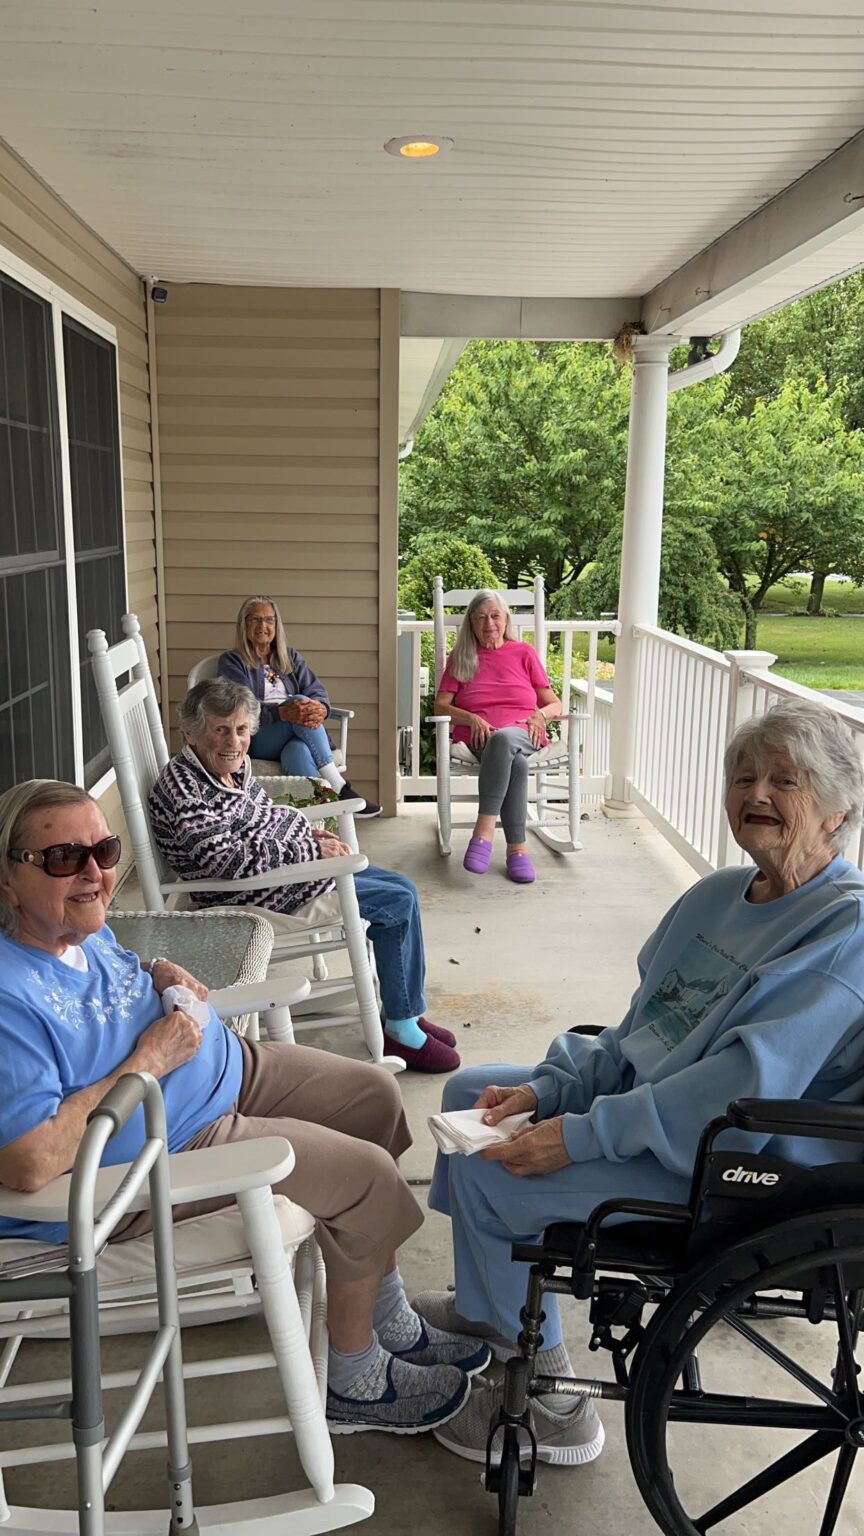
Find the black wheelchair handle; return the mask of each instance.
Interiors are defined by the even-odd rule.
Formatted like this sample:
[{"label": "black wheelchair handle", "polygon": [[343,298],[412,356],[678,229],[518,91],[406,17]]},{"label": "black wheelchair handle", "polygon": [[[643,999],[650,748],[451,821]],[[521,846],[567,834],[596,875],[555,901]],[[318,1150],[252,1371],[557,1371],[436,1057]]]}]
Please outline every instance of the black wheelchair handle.
[{"label": "black wheelchair handle", "polygon": [[839,1103],[820,1103],[810,1100],[742,1099],[731,1102],[727,1110],[727,1118],[730,1125],[747,1132],[808,1137],[824,1137],[828,1139],[864,1142],[864,1106]]},{"label": "black wheelchair handle", "polygon": [[123,1127],[144,1100],[148,1090],[148,1080],[137,1073],[127,1073],[122,1076],[106,1094],[88,1116],[88,1125],[98,1116],[106,1116],[113,1122],[112,1137]]}]

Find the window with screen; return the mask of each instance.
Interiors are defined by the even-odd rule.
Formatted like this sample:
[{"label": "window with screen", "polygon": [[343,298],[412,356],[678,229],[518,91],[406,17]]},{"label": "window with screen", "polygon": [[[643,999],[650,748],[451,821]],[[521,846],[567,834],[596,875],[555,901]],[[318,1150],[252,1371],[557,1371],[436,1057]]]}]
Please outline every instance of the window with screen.
[{"label": "window with screen", "polygon": [[59,457],[57,400],[50,305],[0,274],[0,788],[33,777],[75,778],[65,534]]},{"label": "window with screen", "polygon": [[87,651],[86,634],[92,628],[104,628],[111,643],[121,638],[120,618],[125,609],[125,583],[115,350],[113,345],[64,316],[63,333],[72,509],[83,749],[84,786],[90,788],[108,768],[110,760]]},{"label": "window with screen", "polygon": [[15,266],[6,273],[0,253],[0,790],[31,777],[57,777],[93,787],[110,765],[87,654],[86,633],[90,628],[104,628],[112,641],[119,637],[119,620],[126,607],[116,348],[113,338],[87,326],[46,282],[28,287]]}]

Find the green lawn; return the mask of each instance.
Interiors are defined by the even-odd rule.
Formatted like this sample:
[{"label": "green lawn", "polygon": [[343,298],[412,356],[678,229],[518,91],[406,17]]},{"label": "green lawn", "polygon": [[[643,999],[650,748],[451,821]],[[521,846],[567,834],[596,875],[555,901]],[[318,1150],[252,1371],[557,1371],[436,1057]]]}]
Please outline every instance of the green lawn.
[{"label": "green lawn", "polygon": [[774,670],[791,679],[811,687],[864,690],[864,618],[836,618],[774,617],[767,615],[760,619],[757,632],[757,647],[776,653],[778,659]]},{"label": "green lawn", "polygon": [[[774,652],[778,658],[774,671],[809,687],[864,691],[864,618],[838,617],[812,618],[794,615],[793,609],[802,606],[801,597],[784,588],[774,588],[769,595],[774,612],[763,612],[758,624],[757,648]],[[825,606],[837,610],[843,601],[845,613],[864,612],[864,590],[842,583],[830,582],[826,584]],[[601,661],[615,660],[611,641],[601,638],[597,653]],[[573,651],[587,656],[587,637],[576,636]],[[739,644],[743,645],[743,629]]]},{"label": "green lawn", "polygon": [[[864,588],[856,587],[852,583],[829,578],[824,585],[823,610],[840,614],[853,613],[864,614]],[[809,578],[792,578],[792,585],[776,585],[770,589],[766,596],[763,612],[770,610],[775,612],[794,613],[805,611],[809,589]]]}]

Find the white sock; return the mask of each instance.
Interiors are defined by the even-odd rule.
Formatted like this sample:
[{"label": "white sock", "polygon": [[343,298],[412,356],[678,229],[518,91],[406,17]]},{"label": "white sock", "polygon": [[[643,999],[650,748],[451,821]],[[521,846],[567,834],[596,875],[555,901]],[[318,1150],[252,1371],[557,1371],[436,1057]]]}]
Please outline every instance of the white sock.
[{"label": "white sock", "polygon": [[345,781],[336,767],[335,763],[331,762],[317,768],[318,777],[322,779],[331,787],[336,791],[340,791],[345,785]]}]

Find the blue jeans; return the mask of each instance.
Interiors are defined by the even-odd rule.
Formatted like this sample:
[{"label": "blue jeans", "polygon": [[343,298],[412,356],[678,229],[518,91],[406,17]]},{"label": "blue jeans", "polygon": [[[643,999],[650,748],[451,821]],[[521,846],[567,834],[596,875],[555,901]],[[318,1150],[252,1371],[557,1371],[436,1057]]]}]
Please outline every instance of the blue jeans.
[{"label": "blue jeans", "polygon": [[407,877],[392,871],[371,866],[354,876],[360,914],[370,924],[369,937],[373,946],[385,1019],[396,1021],[419,1016],[424,1012],[425,957],[418,894],[412,882]]},{"label": "blue jeans", "polygon": [[313,728],[278,720],[261,726],[250,742],[250,756],[273,761],[280,761],[284,774],[316,778],[320,767],[333,761],[332,747],[324,725]]},{"label": "blue jeans", "polygon": [[[520,1328],[519,1312],[526,1298],[527,1266],[511,1262],[510,1249],[513,1242],[537,1243],[544,1228],[556,1222],[583,1221],[603,1200],[625,1196],[686,1204],[690,1181],[665,1169],[653,1155],[645,1154],[617,1163],[601,1159],[569,1165],[552,1174],[518,1177],[505,1171],[500,1163],[483,1161],[482,1157],[438,1154],[429,1195],[428,1207],[451,1217],[457,1309],[464,1318],[487,1323],[511,1341],[516,1341]],[[529,1080],[533,1068],[508,1065],[492,1065],[462,1070],[447,1081],[443,1094],[444,1110],[471,1108],[487,1085],[517,1086]],[[556,1295],[544,1295],[543,1345],[550,1349],[563,1341]]]}]

